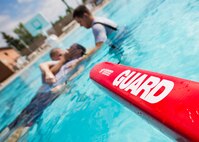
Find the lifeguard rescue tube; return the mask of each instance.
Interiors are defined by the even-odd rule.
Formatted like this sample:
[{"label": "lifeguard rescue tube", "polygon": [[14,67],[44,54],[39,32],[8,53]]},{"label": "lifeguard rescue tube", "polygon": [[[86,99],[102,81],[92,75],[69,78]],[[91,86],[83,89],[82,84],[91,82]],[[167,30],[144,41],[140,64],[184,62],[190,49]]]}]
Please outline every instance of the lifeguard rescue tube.
[{"label": "lifeguard rescue tube", "polygon": [[153,72],[139,69],[111,63],[107,62],[103,62],[94,66],[90,73],[90,78],[106,88],[111,91],[118,95],[132,104],[136,106],[166,126],[179,134],[187,139],[191,141],[198,142],[199,140],[199,83],[171,76]]}]

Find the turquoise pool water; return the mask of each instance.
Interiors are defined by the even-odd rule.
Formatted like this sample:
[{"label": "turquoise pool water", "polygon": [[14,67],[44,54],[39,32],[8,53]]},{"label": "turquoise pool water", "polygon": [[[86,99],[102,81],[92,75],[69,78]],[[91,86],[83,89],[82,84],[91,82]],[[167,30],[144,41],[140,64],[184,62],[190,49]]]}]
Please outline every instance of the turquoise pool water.
[{"label": "turquoise pool water", "polygon": [[[121,46],[124,48],[124,55],[122,60],[122,64],[153,71],[192,80],[199,81],[199,57],[197,53],[199,53],[199,2],[196,0],[178,0],[174,1],[170,0],[120,0],[114,1],[112,0],[109,4],[97,13],[97,15],[109,17],[120,25],[126,25],[129,31],[126,39]],[[84,64],[85,68],[82,74],[77,77],[74,81],[70,83],[70,92],[64,93],[51,104],[44,112],[37,122],[27,133],[20,141],[44,142],[48,141],[53,142],[117,142],[166,142],[175,141],[167,136],[162,132],[139,115],[125,107],[122,103],[110,97],[110,93],[99,87],[89,79],[89,71],[97,62],[106,61],[118,62],[114,56],[107,54],[109,46],[105,45],[102,48],[88,63]],[[11,122],[29,103],[36,93],[41,84],[41,75],[38,67],[39,63],[50,59],[46,54],[10,84],[0,92],[0,129]],[[82,44],[86,47],[91,48],[94,44],[94,39],[91,32],[82,28],[78,28],[62,41],[63,48],[68,46],[75,42]]]}]

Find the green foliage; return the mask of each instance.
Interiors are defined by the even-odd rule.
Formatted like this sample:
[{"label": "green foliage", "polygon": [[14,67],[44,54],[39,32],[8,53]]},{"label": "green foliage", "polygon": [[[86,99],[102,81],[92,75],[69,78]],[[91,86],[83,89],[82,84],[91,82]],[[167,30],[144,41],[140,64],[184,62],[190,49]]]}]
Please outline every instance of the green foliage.
[{"label": "green foliage", "polygon": [[71,8],[67,8],[66,13],[69,14],[67,13],[72,13],[73,11],[73,9]]},{"label": "green foliage", "polygon": [[66,13],[72,13],[73,12],[73,8],[69,6],[67,2],[64,0],[61,1],[66,5],[67,8]]},{"label": "green foliage", "polygon": [[21,42],[20,41],[20,40],[13,37],[9,35],[4,32],[1,32],[2,35],[8,45],[8,46],[13,47],[19,51],[20,51],[25,48],[27,47]]},{"label": "green foliage", "polygon": [[64,20],[64,16],[59,16],[59,19],[54,22],[51,22],[52,25],[54,25],[61,21],[63,18]]},{"label": "green foliage", "polygon": [[82,0],[82,4],[83,2],[84,4],[88,1],[86,0]]},{"label": "green foliage", "polygon": [[61,21],[64,17],[63,16],[59,16],[59,20]]},{"label": "green foliage", "polygon": [[14,33],[18,35],[19,39],[23,40],[27,45],[30,45],[34,39],[34,38],[26,29],[22,23],[19,23],[18,27],[14,29]]}]

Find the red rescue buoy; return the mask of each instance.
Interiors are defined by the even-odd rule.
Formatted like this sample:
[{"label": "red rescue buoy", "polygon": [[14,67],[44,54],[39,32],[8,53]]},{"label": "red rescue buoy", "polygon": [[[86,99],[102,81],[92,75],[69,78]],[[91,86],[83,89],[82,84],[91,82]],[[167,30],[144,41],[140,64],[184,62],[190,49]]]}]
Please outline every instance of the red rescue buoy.
[{"label": "red rescue buoy", "polygon": [[192,81],[171,76],[153,72],[135,68],[116,64],[108,62],[105,62],[95,65],[90,72],[90,78],[114,93],[132,104],[142,110],[161,123],[181,136],[184,137],[190,141],[199,141],[199,83]]}]

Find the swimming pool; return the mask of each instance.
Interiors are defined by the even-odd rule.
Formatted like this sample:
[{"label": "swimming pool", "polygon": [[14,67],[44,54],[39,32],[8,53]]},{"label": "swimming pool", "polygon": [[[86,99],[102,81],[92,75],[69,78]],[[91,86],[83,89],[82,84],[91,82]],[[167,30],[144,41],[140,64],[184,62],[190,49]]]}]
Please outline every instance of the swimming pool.
[{"label": "swimming pool", "polygon": [[[123,43],[122,47],[125,49],[122,64],[166,74],[196,81],[199,81],[198,63],[199,59],[197,55],[199,42],[199,13],[199,2],[194,0],[178,0],[174,1],[168,0],[119,0],[112,1],[105,7],[96,14],[106,16],[115,21],[120,25],[127,25],[129,29],[128,37]],[[174,141],[162,133],[155,127],[145,120],[138,114],[128,109],[121,103],[112,98],[108,92],[100,88],[89,79],[89,71],[97,62],[108,61],[117,62],[117,60],[107,53],[107,45],[104,45],[102,50],[86,64],[84,72],[69,84],[73,89],[62,95],[51,105],[47,108],[37,122],[28,132],[25,136],[21,138],[21,141],[30,141],[39,142],[44,141],[91,142],[114,141],[119,142],[123,141],[148,142],[165,142]],[[0,107],[2,108],[0,115],[0,129],[13,120],[30,101],[34,96],[41,83],[40,73],[38,67],[39,63],[50,59],[46,54],[8,86],[1,91]],[[68,46],[75,42],[81,43],[86,47],[91,48],[94,43],[91,32],[79,27],[71,34],[62,41],[64,46],[63,48]]]}]

